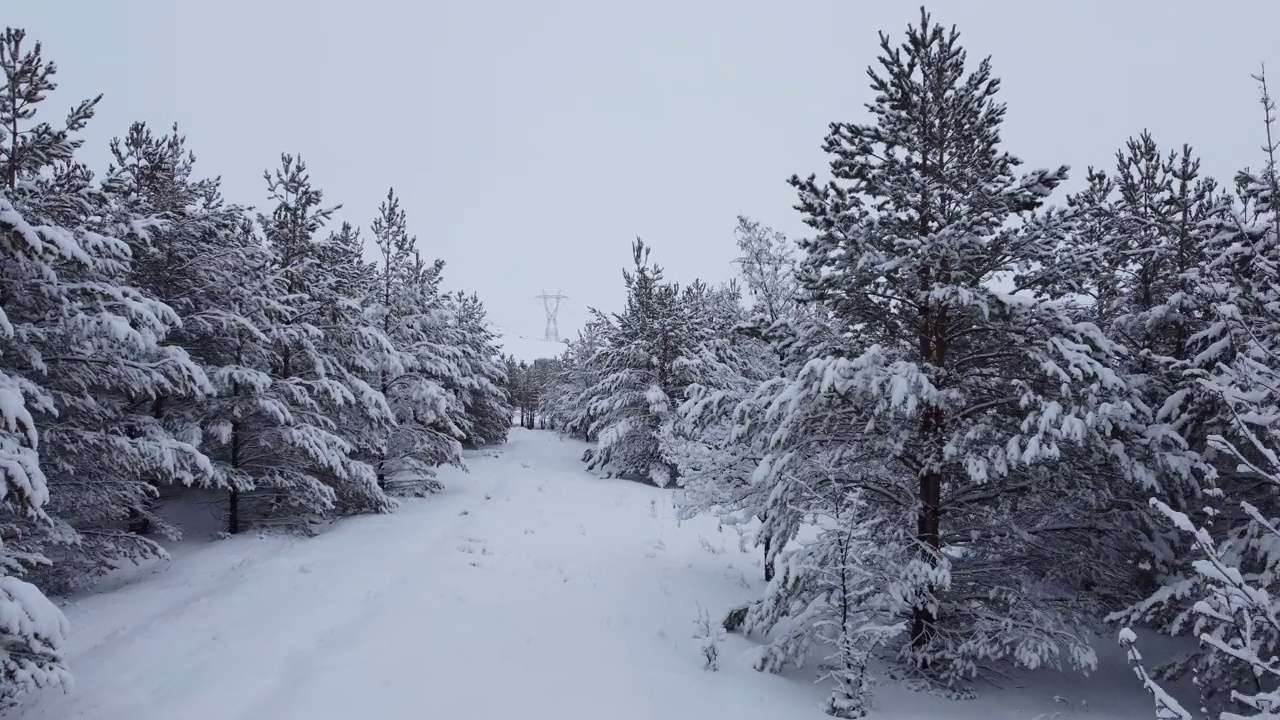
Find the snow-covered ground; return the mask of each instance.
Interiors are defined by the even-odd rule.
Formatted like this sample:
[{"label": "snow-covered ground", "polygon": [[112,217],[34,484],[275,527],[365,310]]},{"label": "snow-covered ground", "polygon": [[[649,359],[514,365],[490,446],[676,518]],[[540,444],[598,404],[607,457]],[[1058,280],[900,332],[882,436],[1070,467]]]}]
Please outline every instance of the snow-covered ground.
[{"label": "snow-covered ground", "polygon": [[[546,433],[515,429],[509,445],[470,457],[470,473],[447,473],[445,493],[408,504],[392,515],[348,519],[317,538],[243,537],[205,544],[117,589],[77,600],[65,608],[74,628],[69,651],[77,683],[70,692],[43,695],[19,714],[26,720],[294,720],[410,719],[633,720],[825,718],[818,706],[827,692],[812,668],[777,678],[751,670],[753,642],[731,635],[721,646],[720,672],[705,671],[694,632],[700,604],[716,619],[728,608],[761,592],[758,552],[739,552],[736,535],[706,520],[677,524],[671,509],[671,490],[587,475],[578,461],[584,446]],[[1044,672],[963,703],[881,686],[877,717],[907,719],[971,718],[1023,720],[1038,717],[1130,720],[1152,716],[1150,704],[1107,640],[1102,667],[1090,680]]]}]

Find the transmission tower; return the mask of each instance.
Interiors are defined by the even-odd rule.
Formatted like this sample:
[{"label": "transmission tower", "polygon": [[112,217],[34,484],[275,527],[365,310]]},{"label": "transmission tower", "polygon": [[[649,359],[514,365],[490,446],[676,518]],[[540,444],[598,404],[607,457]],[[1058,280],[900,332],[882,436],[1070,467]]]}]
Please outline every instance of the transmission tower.
[{"label": "transmission tower", "polygon": [[558,291],[555,295],[547,294],[544,289],[542,294],[535,298],[542,300],[546,314],[546,323],[544,336],[544,340],[556,342],[560,342],[557,320],[557,316],[561,301],[569,298]]}]

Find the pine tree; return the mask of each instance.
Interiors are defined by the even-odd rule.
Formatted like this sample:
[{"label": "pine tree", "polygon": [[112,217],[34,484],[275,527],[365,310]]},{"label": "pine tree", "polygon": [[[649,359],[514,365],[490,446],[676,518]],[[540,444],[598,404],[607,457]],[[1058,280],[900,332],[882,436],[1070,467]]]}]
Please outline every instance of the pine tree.
[{"label": "pine tree", "polygon": [[391,406],[395,424],[384,430],[373,459],[379,485],[398,495],[420,496],[439,489],[434,467],[445,464],[460,465],[462,429],[455,424],[461,401],[446,386],[459,375],[462,357],[449,327],[453,318],[437,290],[443,263],[425,264],[416,248],[416,239],[408,234],[406,216],[391,189],[371,227],[378,253],[375,277],[368,301],[377,326],[389,343],[390,351],[385,353],[371,380]]},{"label": "pine tree", "polygon": [[[682,370],[691,380],[678,416],[664,436],[665,453],[676,460],[681,480],[681,512],[685,516],[712,511],[722,523],[745,529],[754,520],[767,521],[766,507],[772,486],[758,481],[755,470],[767,451],[767,436],[761,432],[766,407],[750,402],[760,387],[781,380],[789,369],[783,354],[764,339],[778,335],[802,316],[798,301],[792,243],[782,234],[744,217],[738,218],[737,243],[741,255],[736,262],[753,305],[754,319],[748,322],[736,297],[711,309],[718,318],[701,324],[710,331],[690,356],[682,361]],[[757,542],[763,548],[765,581],[773,580],[775,555],[782,545],[774,543],[767,525],[755,534]]]},{"label": "pine tree", "polygon": [[596,439],[592,429],[595,417],[589,400],[591,391],[599,381],[601,371],[595,361],[597,355],[604,346],[609,325],[608,320],[598,316],[591,319],[579,332],[577,338],[567,343],[567,349],[560,359],[560,367],[550,382],[539,409],[551,427],[562,433],[583,441],[591,442]]},{"label": "pine tree", "polygon": [[506,356],[504,360],[504,371],[507,378],[505,385],[505,390],[512,404],[512,420],[521,427],[527,427],[528,423],[527,416],[530,411],[530,397],[528,376],[529,370],[527,363],[517,360],[512,356]]},{"label": "pine tree", "polygon": [[1190,342],[1206,325],[1208,311],[1190,285],[1190,276],[1208,260],[1209,226],[1222,203],[1213,180],[1199,178],[1199,163],[1188,145],[1163,157],[1149,133],[1143,133],[1117,154],[1112,222],[1105,252],[1116,260],[1114,270],[1101,279],[1113,289],[1115,305],[1105,330],[1131,351],[1124,370],[1133,387],[1134,400],[1148,418],[1129,444],[1129,450],[1164,480],[1161,490],[1167,500],[1179,504],[1197,501],[1204,469],[1197,453],[1205,448],[1203,430],[1196,425],[1205,420],[1198,385],[1189,369],[1196,351]]},{"label": "pine tree", "polygon": [[[233,267],[223,255],[228,251],[216,239],[234,232],[243,215],[243,209],[223,202],[218,181],[194,178],[195,158],[175,126],[168,135],[156,136],[144,123],[133,123],[125,136],[111,141],[112,163],[101,186],[121,224],[135,228],[125,236],[131,251],[130,279],[133,284],[168,305],[183,322],[166,337],[170,343],[183,349],[206,377],[211,375],[202,358],[204,347],[225,337],[219,333],[210,334],[209,321],[222,312],[220,283],[229,282]],[[204,408],[214,390],[211,382],[197,394],[160,393],[140,409],[175,437],[202,451]],[[196,472],[185,472],[172,476],[147,478],[155,485],[174,482],[193,487],[226,489],[225,478],[205,456]],[[140,535],[157,534],[174,540],[182,531],[154,513],[149,501],[140,508],[130,508],[130,529]]]},{"label": "pine tree", "polygon": [[[1128,427],[1115,427],[1112,437],[1122,441],[1138,482],[1112,488],[1119,506],[1131,517],[1125,524],[1141,534],[1126,540],[1137,559],[1137,582],[1127,584],[1150,592],[1173,567],[1185,543],[1165,521],[1151,513],[1146,502],[1152,491],[1174,507],[1184,509],[1203,503],[1202,491],[1213,472],[1203,456],[1216,414],[1216,402],[1200,385],[1203,369],[1197,367],[1198,335],[1207,325],[1209,304],[1197,293],[1190,279],[1207,260],[1212,221],[1223,203],[1214,181],[1199,177],[1199,163],[1188,146],[1163,155],[1149,133],[1142,133],[1118,153],[1114,174],[1089,170],[1090,187],[1070,199],[1078,234],[1073,250],[1088,259],[1083,283],[1093,302],[1079,313],[1130,350],[1120,369],[1130,386],[1130,400],[1137,412]],[[1123,592],[1116,599],[1127,604],[1137,598]]]},{"label": "pine tree", "polygon": [[792,466],[799,472],[797,500],[809,511],[809,520],[819,533],[810,541],[799,541],[778,555],[781,572],[770,584],[765,598],[743,615],[743,630],[770,637],[755,666],[760,670],[778,672],[791,665],[801,666],[816,646],[830,648],[826,673],[836,685],[824,709],[833,716],[845,718],[863,717],[870,710],[872,678],[867,667],[876,650],[907,631],[904,600],[912,596],[911,560],[907,542],[885,543],[882,536],[907,534],[882,517],[868,521],[859,489],[846,478],[869,470],[865,464],[843,462],[838,455],[819,452],[806,464]]},{"label": "pine tree", "polygon": [[537,358],[531,363],[508,358],[506,362],[509,392],[515,407],[515,417],[521,426],[531,429],[538,427],[546,428],[549,423],[555,424],[550,418],[552,404],[549,397],[563,371],[563,365],[560,359]]},{"label": "pine tree", "polygon": [[[269,275],[282,295],[267,308],[257,329],[267,343],[253,348],[255,372],[236,379],[232,394],[247,391],[265,425],[249,432],[232,422],[234,461],[242,464],[249,455],[257,519],[306,530],[338,508],[385,512],[395,505],[378,487],[375,470],[355,457],[356,444],[340,435],[335,416],[354,406],[375,414],[386,409],[382,395],[355,378],[337,350],[342,346],[321,328],[332,322],[335,302],[350,308],[355,301],[334,292],[335,278],[319,261],[326,254],[316,236],[335,209],[323,207],[323,194],[312,186],[304,162],[285,154],[278,171],[264,174],[275,206],[270,215],[258,215],[272,263]],[[232,511],[231,532],[237,531],[242,508]],[[251,348],[243,344],[237,349],[247,353]]]},{"label": "pine tree", "polygon": [[[0,468],[6,545],[0,548],[0,603],[3,607],[0,702],[7,705],[17,694],[37,688],[63,685],[70,680],[61,651],[68,624],[59,610],[34,586],[15,576],[50,561],[41,553],[55,541],[75,543],[78,532],[45,509],[67,496],[69,472],[80,471],[93,489],[119,480],[127,466],[154,459],[150,438],[134,438],[110,423],[122,417],[121,398],[131,390],[142,396],[159,386],[194,379],[180,354],[167,355],[158,342],[174,320],[167,308],[121,283],[128,264],[128,247],[96,225],[102,199],[90,193],[88,172],[73,159],[80,142],[72,136],[91,119],[97,99],[74,105],[62,127],[32,121],[54,84],[55,66],[44,60],[39,43],[24,45],[25,32],[8,27],[0,41],[0,66],[5,76],[0,98],[0,332]],[[105,495],[117,501],[121,495],[106,491]]]},{"label": "pine tree", "polygon": [[682,310],[699,306],[701,287],[693,286],[682,292],[678,285],[664,281],[661,267],[648,263],[649,248],[639,239],[633,245],[634,271],[623,271],[628,295],[626,309],[611,320],[596,312],[596,321],[604,329],[604,345],[590,362],[598,368],[599,379],[584,395],[593,419],[589,432],[597,437],[596,446],[587,453],[588,468],[624,475],[633,475],[663,486],[675,478],[675,464],[661,455],[660,432],[664,424],[674,419],[674,411],[686,384],[676,368],[676,362],[697,343],[691,332],[697,321]]},{"label": "pine tree", "polygon": [[[889,522],[890,527],[913,529],[903,546],[910,548],[908,643],[900,650],[913,667],[949,684],[993,662],[1092,666],[1086,628],[1097,611],[1081,588],[1108,581],[1081,557],[1099,548],[1094,537],[1111,500],[1087,481],[1108,465],[1107,426],[1129,416],[1125,381],[1111,370],[1118,350],[1095,326],[1069,316],[1066,300],[1079,290],[1078,268],[1064,242],[1069,227],[1062,213],[1034,213],[1066,175],[1066,168],[1013,175],[1018,161],[999,147],[1004,110],[988,59],[969,70],[958,32],[935,25],[925,11],[899,48],[882,34],[879,67],[869,71],[873,92],[870,124],[834,123],[826,140],[834,182],[793,179],[805,218],[817,235],[805,242],[800,290],[834,326],[804,330],[779,347],[786,352],[804,348],[810,359],[785,387],[769,388],[773,443],[759,473],[775,483],[775,505],[800,494],[789,466],[797,451],[818,440],[848,456],[883,464],[884,471],[856,473],[868,515],[847,522]],[[898,558],[903,550],[886,544],[880,554]]]},{"label": "pine tree", "polygon": [[[1203,502],[1184,511],[1157,496],[1150,501],[1191,546],[1182,559],[1182,574],[1170,573],[1159,589],[1115,619],[1155,621],[1163,630],[1176,634],[1188,631],[1199,639],[1202,650],[1158,674],[1162,680],[1190,672],[1203,695],[1202,703],[1223,718],[1271,718],[1280,703],[1280,667],[1275,660],[1280,643],[1276,545],[1279,539],[1277,489],[1280,485],[1280,363],[1276,345],[1280,332],[1273,310],[1280,297],[1280,171],[1277,167],[1280,140],[1276,133],[1275,110],[1264,76],[1259,76],[1266,131],[1265,164],[1261,172],[1244,171],[1236,177],[1237,197],[1211,222],[1216,228],[1204,266],[1187,276],[1212,312],[1203,330],[1187,339],[1199,352],[1191,365],[1200,386],[1219,401],[1220,418],[1206,438],[1214,471]],[[1133,645],[1135,636],[1126,629],[1121,638],[1160,711],[1171,717],[1190,717],[1160,689],[1156,678],[1146,672]]]},{"label": "pine tree", "polygon": [[117,206],[93,185],[92,174],[73,157],[79,142],[71,136],[91,119],[96,100],[76,106],[60,131],[45,123],[30,123],[45,92],[53,89],[54,66],[44,62],[37,50],[21,53],[21,31],[6,34],[6,92],[19,103],[6,108],[5,177],[9,179],[8,193],[17,212],[34,228],[61,228],[48,270],[26,276],[33,266],[16,266],[12,298],[4,308],[16,330],[14,356],[28,378],[39,379],[51,402],[37,422],[41,427],[41,465],[49,481],[48,515],[54,520],[52,528],[39,524],[22,533],[22,543],[60,565],[56,571],[39,571],[33,577],[47,590],[64,590],[92,579],[123,561],[164,555],[158,545],[132,531],[132,522],[145,513],[156,484],[208,474],[208,459],[153,414],[153,403],[162,396],[196,396],[210,387],[203,373],[181,349],[166,343],[166,336],[181,323],[171,308],[135,287],[128,235],[144,235],[157,219]]},{"label": "pine tree", "polygon": [[[270,519],[264,508],[275,494],[284,492],[294,481],[284,479],[296,471],[293,458],[276,452],[289,446],[284,439],[292,434],[293,417],[289,407],[297,400],[306,401],[306,395],[291,390],[287,383],[274,383],[271,370],[275,356],[271,334],[274,324],[287,314],[285,285],[274,259],[249,220],[243,219],[209,239],[223,247],[223,253],[211,255],[226,260],[212,264],[205,298],[187,321],[195,351],[215,385],[215,393],[200,407],[191,409],[206,438],[221,483],[227,490],[226,532],[233,534]],[[322,508],[329,496],[320,491]],[[291,517],[285,524],[299,520]]]},{"label": "pine tree", "polygon": [[[459,292],[450,296],[448,307],[455,322],[458,341],[460,382],[457,389],[465,417],[463,442],[470,447],[503,443],[510,428],[511,409],[504,387],[507,381],[505,366],[496,343],[496,337],[487,322],[487,311],[477,295]],[[535,360],[534,364],[537,387],[541,388],[546,372],[545,361]],[[536,408],[538,393],[531,400],[530,410]]]}]

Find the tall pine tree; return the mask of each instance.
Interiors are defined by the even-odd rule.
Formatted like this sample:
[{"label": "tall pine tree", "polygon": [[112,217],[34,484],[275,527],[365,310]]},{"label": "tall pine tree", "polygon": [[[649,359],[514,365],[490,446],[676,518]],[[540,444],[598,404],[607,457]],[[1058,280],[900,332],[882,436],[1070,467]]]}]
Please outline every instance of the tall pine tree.
[{"label": "tall pine tree", "polygon": [[1005,112],[987,59],[970,67],[957,31],[939,26],[923,11],[899,47],[882,34],[878,67],[871,69],[870,123],[833,123],[826,139],[833,182],[794,178],[805,220],[816,234],[806,242],[800,281],[803,296],[815,304],[819,327],[802,328],[778,348],[810,357],[790,382],[761,387],[773,427],[759,475],[776,484],[767,513],[772,524],[809,493],[802,480],[823,463],[814,443],[845,465],[858,458],[841,494],[856,491],[858,513],[841,517],[847,523],[887,523],[879,555],[911,559],[894,570],[897,608],[910,627],[900,653],[915,671],[950,685],[992,663],[1093,665],[1087,630],[1098,609],[1084,587],[1110,583],[1096,562],[1086,564],[1110,501],[1088,482],[1110,453],[1108,423],[1127,419],[1126,383],[1112,370],[1118,350],[1093,324],[1079,321],[1066,312],[1080,273],[1064,243],[1068,227],[1060,213],[1034,213],[1066,175],[1066,168],[1014,175],[1019,161],[1001,149],[1000,128]]}]

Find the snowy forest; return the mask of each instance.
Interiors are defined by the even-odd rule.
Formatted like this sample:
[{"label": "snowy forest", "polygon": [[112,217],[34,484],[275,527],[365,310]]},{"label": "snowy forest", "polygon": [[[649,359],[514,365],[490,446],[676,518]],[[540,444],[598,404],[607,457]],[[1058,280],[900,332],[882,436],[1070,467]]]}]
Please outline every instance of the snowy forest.
[{"label": "snowy forest", "polygon": [[[65,117],[48,107],[58,68],[21,29],[0,36],[0,289],[0,709],[72,686],[66,642],[73,631],[57,599],[88,590],[116,569],[158,558],[189,528],[155,510],[162,497],[200,499],[217,507],[222,537],[275,533],[311,542],[339,519],[440,501],[441,474],[527,430],[577,449],[593,483],[656,485],[679,519],[732,530],[759,565],[762,593],[702,617],[696,638],[704,667],[714,671],[731,633],[758,643],[753,669],[767,675],[818,667],[828,715],[853,719],[877,713],[876,694],[888,682],[958,702],[1017,671],[1091,673],[1108,644],[1119,648],[1159,720],[1280,718],[1280,126],[1264,70],[1257,78],[1258,161],[1229,178],[1206,177],[1194,148],[1135,128],[1107,167],[1027,169],[1001,139],[1006,110],[993,61],[967,53],[960,32],[923,11],[904,31],[879,34],[879,60],[848,90],[867,112],[863,122],[833,121],[821,143],[830,165],[789,177],[806,234],[794,238],[746,215],[725,221],[736,242],[735,279],[722,283],[668,275],[663,239],[634,239],[616,310],[595,309],[560,357],[525,361],[505,356],[478,295],[444,289],[445,263],[429,258],[393,189],[364,228],[334,220],[339,208],[312,184],[304,158],[286,153],[263,174],[256,204],[223,198],[220,178],[203,176],[180,130],[134,123],[110,143],[111,165],[97,173],[81,160],[79,134],[93,119],[99,96],[75,104]],[[1186,639],[1177,658],[1145,659],[1141,647],[1154,634]],[[474,569],[491,552],[473,537],[462,543]],[[553,524],[577,527],[568,509]]]},{"label": "snowy forest", "polygon": [[[791,177],[809,235],[796,241],[745,217],[737,225],[739,279],[721,286],[669,279],[643,240],[634,243],[634,266],[623,273],[627,306],[618,313],[597,312],[569,349],[540,407],[558,431],[593,443],[583,460],[593,469],[676,487],[680,512],[741,528],[762,555],[767,592],[723,618],[723,629],[766,639],[756,669],[775,673],[811,660],[826,662],[834,687],[826,710],[837,717],[861,717],[871,698],[870,662],[887,662],[892,680],[963,698],[1004,666],[1090,671],[1097,661],[1092,633],[1118,639],[1156,704],[1155,717],[1275,718],[1280,704],[1280,604],[1276,599],[1280,534],[1280,127],[1262,74],[1258,165],[1222,182],[1201,175],[1195,150],[1141,133],[1123,143],[1112,167],[1089,168],[1083,189],[1062,197],[1068,166],[1027,171],[1001,142],[1000,84],[990,61],[968,58],[957,31],[922,15],[900,38],[881,35],[879,63],[869,70],[868,122],[833,122],[822,146],[830,156],[829,179]],[[1199,639],[1185,657],[1158,667],[1145,665],[1131,625]],[[1182,707],[1161,685],[1188,678],[1201,693],[1201,706]]]},{"label": "snowy forest", "polygon": [[158,540],[178,538],[184,530],[151,512],[160,491],[218,493],[226,535],[268,528],[307,534],[340,515],[391,512],[400,498],[423,496],[437,489],[436,467],[460,464],[462,448],[503,442],[510,424],[505,368],[478,297],[441,290],[443,263],[423,258],[394,190],[389,193],[366,231],[329,222],[336,209],[311,182],[304,159],[287,153],[263,175],[264,202],[258,211],[222,198],[219,179],[202,177],[181,133],[134,124],[110,144],[112,165],[99,177],[77,159],[78,134],[93,118],[98,98],[82,101],[61,119],[43,102],[56,85],[56,66],[22,30],[9,28],[0,39],[0,284],[0,470],[4,503],[0,587],[3,700],[27,689],[57,687],[70,681],[60,650],[68,626],[47,596],[82,588],[116,567],[166,553]]}]

